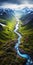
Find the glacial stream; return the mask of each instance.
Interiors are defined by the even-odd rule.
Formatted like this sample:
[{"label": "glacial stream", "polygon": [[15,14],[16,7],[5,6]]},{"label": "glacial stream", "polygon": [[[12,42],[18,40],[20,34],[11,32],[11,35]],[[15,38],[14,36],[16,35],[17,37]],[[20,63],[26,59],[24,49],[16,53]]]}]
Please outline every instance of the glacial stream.
[{"label": "glacial stream", "polygon": [[30,56],[28,54],[24,54],[22,51],[22,54],[19,50],[20,40],[22,38],[21,34],[17,32],[19,27],[19,21],[18,21],[15,27],[14,33],[15,32],[18,36],[18,41],[15,45],[15,48],[18,55],[23,58],[27,59],[26,65],[33,65],[33,61],[32,61]]},{"label": "glacial stream", "polygon": [[[28,54],[24,54],[22,51],[22,55],[19,50],[20,40],[22,38],[21,34],[17,32],[19,27],[19,21],[18,21],[15,27],[14,33],[15,32],[18,36],[18,41],[15,45],[15,48],[18,55],[23,58],[27,59],[26,65],[33,65],[33,62],[31,58]],[[0,25],[5,26],[4,24],[0,23]]]}]

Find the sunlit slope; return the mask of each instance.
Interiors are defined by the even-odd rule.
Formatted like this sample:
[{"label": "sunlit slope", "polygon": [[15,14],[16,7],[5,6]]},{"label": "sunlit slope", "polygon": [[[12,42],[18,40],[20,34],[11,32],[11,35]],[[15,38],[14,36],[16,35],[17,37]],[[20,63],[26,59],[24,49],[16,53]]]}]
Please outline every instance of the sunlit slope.
[{"label": "sunlit slope", "polygon": [[7,41],[12,39],[13,41],[15,38],[15,33],[13,32],[16,24],[16,21],[14,17],[12,20],[8,20],[0,19],[0,23],[4,24],[5,26],[0,25],[0,42],[7,42]]}]

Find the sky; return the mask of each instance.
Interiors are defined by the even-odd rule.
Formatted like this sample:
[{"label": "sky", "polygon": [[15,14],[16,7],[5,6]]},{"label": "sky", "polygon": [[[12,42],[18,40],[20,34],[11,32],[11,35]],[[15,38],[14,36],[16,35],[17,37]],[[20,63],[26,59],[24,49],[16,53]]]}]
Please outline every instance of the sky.
[{"label": "sky", "polygon": [[2,3],[7,3],[18,4],[22,4],[26,2],[30,3],[28,4],[33,4],[33,0],[0,0],[0,5],[2,5]]},{"label": "sky", "polygon": [[[27,5],[29,6],[30,5],[33,7],[33,0],[0,0],[0,6],[6,7],[4,6],[9,7],[11,7],[9,6],[13,7],[18,7],[18,5],[24,5],[24,6]],[[11,4],[12,4],[13,5],[11,5]],[[21,6],[21,7],[22,7],[23,6]],[[28,5],[28,4],[29,4],[29,5]],[[7,5],[8,5],[8,6],[7,6]]]}]

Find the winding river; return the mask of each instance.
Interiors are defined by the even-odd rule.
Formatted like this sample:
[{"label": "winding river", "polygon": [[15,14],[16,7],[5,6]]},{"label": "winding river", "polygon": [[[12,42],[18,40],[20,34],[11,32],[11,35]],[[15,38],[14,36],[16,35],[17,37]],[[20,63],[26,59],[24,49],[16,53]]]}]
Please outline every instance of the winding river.
[{"label": "winding river", "polygon": [[[29,55],[25,53],[25,55],[22,51],[22,55],[19,50],[20,40],[22,38],[21,34],[16,31],[19,29],[19,20],[17,18],[17,24],[16,24],[14,32],[18,35],[18,41],[15,46],[16,51],[19,56],[24,58],[27,59],[26,65],[33,65],[33,61],[32,61],[30,56]],[[4,24],[0,23],[0,25],[5,26]]]},{"label": "winding river", "polygon": [[[32,61],[30,56],[28,54],[24,54],[22,51],[22,55],[19,50],[20,40],[22,38],[21,34],[17,32],[17,31],[19,27],[19,20],[16,21],[18,21],[15,27],[14,33],[15,32],[18,36],[18,41],[15,46],[16,51],[19,56],[24,58],[27,59],[26,65],[33,65],[33,61]],[[0,23],[0,25],[5,26],[4,24]]]},{"label": "winding river", "polygon": [[15,47],[16,51],[19,56],[24,58],[27,59],[26,65],[33,65],[33,61],[32,61],[30,56],[28,54],[24,54],[22,51],[22,55],[19,50],[20,40],[22,38],[21,34],[17,32],[17,31],[19,27],[19,21],[18,21],[15,27],[14,33],[15,32],[18,36],[18,41],[15,45]]}]

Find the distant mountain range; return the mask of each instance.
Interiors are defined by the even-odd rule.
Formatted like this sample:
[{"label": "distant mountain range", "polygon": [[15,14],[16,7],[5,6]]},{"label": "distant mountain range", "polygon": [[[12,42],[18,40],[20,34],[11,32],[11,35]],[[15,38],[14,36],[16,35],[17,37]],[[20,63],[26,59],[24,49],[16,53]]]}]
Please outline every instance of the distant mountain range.
[{"label": "distant mountain range", "polygon": [[29,22],[33,19],[33,11],[29,13],[23,16],[24,17],[21,16],[20,20],[23,21],[23,25],[27,24]]},{"label": "distant mountain range", "polygon": [[9,19],[13,17],[14,15],[14,11],[13,10],[8,8],[9,9],[5,8],[7,9],[0,8],[0,18],[5,19]]},{"label": "distant mountain range", "polygon": [[31,12],[32,10],[33,12],[33,8],[30,8],[26,7],[22,9],[19,9],[15,10],[15,14],[17,17],[18,15],[20,19],[22,15],[22,17],[25,15]]},{"label": "distant mountain range", "polygon": [[21,8],[22,12],[20,19],[22,21],[23,25],[27,24],[29,22],[33,19],[33,8],[29,8],[27,7],[22,9]]},{"label": "distant mountain range", "polygon": [[6,9],[0,8],[0,18],[5,19],[11,19],[12,17],[16,17],[22,21],[23,21],[23,25],[27,24],[32,18],[33,20],[33,8],[30,8],[26,7],[22,9],[18,9],[14,10],[7,8],[9,9],[5,8]]},{"label": "distant mountain range", "polygon": [[30,8],[26,7],[22,9],[19,9],[15,10],[15,14],[16,16],[21,15],[18,17],[21,21],[23,26],[24,25],[27,24],[29,22],[33,19],[33,8]]}]

